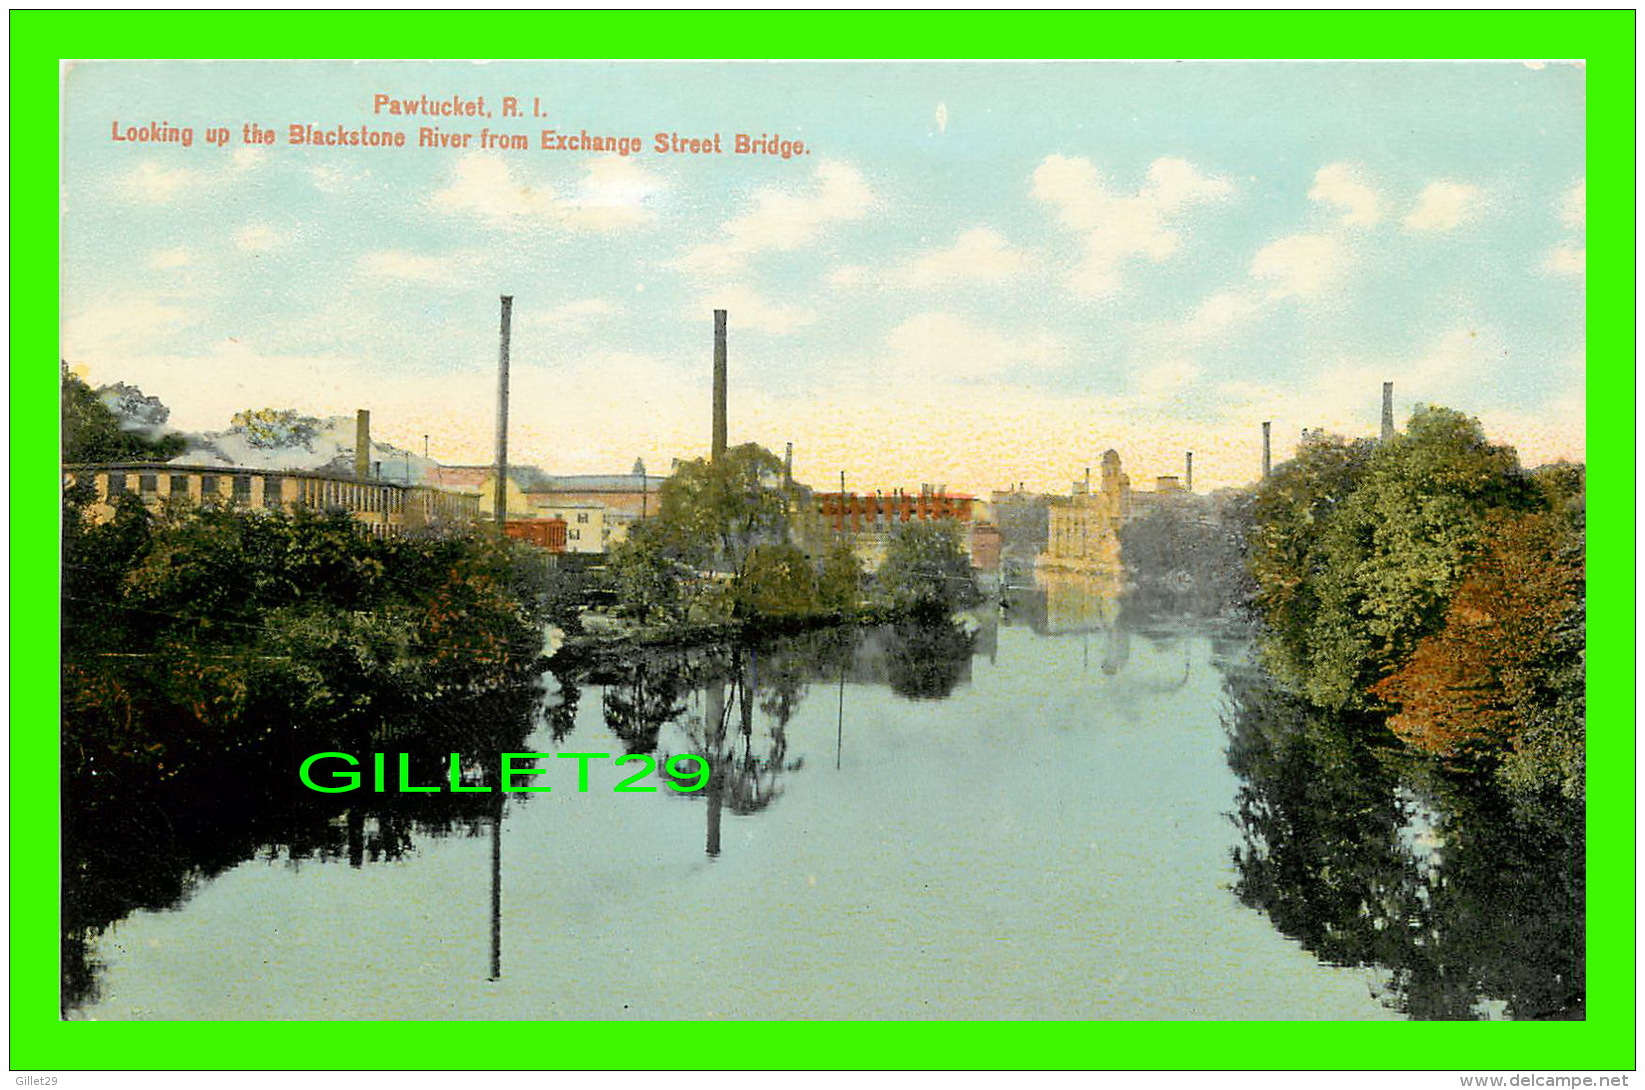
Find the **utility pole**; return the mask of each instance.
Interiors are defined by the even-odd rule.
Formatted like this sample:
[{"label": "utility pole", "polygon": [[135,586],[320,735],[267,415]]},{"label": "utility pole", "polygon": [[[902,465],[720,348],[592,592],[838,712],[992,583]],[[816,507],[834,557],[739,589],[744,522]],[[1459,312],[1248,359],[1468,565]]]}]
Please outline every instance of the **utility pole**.
[{"label": "utility pole", "polygon": [[508,458],[507,447],[509,384],[509,367],[512,296],[501,296],[498,401],[496,443],[496,476],[494,492],[494,509],[497,535],[500,541],[506,536],[506,517]]},{"label": "utility pole", "polygon": [[713,392],[711,450],[711,462],[719,462],[727,451],[727,310],[716,308],[713,312],[714,326],[713,357]]}]

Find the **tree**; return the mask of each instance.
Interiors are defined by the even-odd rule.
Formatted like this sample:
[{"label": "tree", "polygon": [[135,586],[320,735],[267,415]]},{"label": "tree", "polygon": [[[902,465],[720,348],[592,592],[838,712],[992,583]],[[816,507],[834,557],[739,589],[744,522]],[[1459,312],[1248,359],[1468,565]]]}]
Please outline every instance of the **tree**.
[{"label": "tree", "polygon": [[617,600],[623,611],[644,623],[671,623],[684,618],[686,605],[683,583],[692,573],[688,567],[671,556],[665,544],[666,529],[654,520],[634,524],[626,537],[610,549],[608,563],[613,575]]},{"label": "tree", "polygon": [[1441,630],[1421,641],[1404,667],[1374,685],[1373,694],[1398,706],[1388,725],[1408,743],[1436,756],[1482,762],[1521,790],[1553,788],[1574,799],[1583,798],[1585,719],[1585,611],[1583,533],[1564,510],[1521,515],[1495,514],[1489,522],[1485,551],[1458,589]]},{"label": "tree", "polygon": [[[135,461],[165,461],[176,457],[187,449],[187,441],[180,435],[174,434],[151,438],[144,433],[155,431],[169,414],[157,399],[143,397],[141,391],[123,384],[94,391],[61,361],[62,458],[65,463],[89,463]],[[129,422],[110,408],[104,396],[108,392],[117,404],[130,404],[142,410]]]},{"label": "tree", "polygon": [[[796,615],[817,610],[816,574],[791,540],[803,493],[785,480],[782,461],[755,443],[731,448],[717,461],[699,459],[681,463],[658,491],[658,516],[637,525],[611,555],[619,598],[626,611],[646,621],[673,623],[692,615],[727,616]],[[714,579],[693,595],[686,586],[700,573],[714,573]]]},{"label": "tree", "polygon": [[1323,533],[1318,546],[1319,572],[1314,584],[1317,605],[1307,636],[1308,671],[1303,691],[1323,707],[1363,706],[1366,689],[1408,660],[1420,640],[1441,628],[1452,597],[1483,544],[1488,513],[1496,509],[1524,510],[1537,503],[1537,492],[1520,469],[1513,449],[1488,443],[1477,420],[1453,410],[1419,406],[1403,434],[1377,448],[1357,486]]},{"label": "tree", "polygon": [[979,597],[959,525],[950,519],[906,521],[894,531],[888,544],[886,557],[878,572],[879,588],[897,611],[914,615],[939,616],[975,602]]},{"label": "tree", "polygon": [[1320,550],[1324,534],[1357,486],[1376,447],[1368,440],[1349,440],[1316,430],[1305,434],[1295,457],[1275,468],[1273,474],[1259,486],[1253,509],[1254,527],[1249,539],[1250,571],[1257,584],[1254,601],[1268,628],[1265,656],[1274,672],[1289,684],[1299,687],[1308,675],[1308,636],[1318,610],[1318,583],[1327,571],[1327,559]]},{"label": "tree", "polygon": [[827,546],[818,578],[818,601],[823,609],[839,613],[848,612],[858,608],[863,578],[863,567],[849,541],[841,537],[835,537]]},{"label": "tree", "polygon": [[318,419],[302,415],[291,409],[264,408],[260,410],[246,410],[233,415],[230,429],[244,432],[251,447],[273,449],[306,446],[317,436],[320,423]]},{"label": "tree", "polygon": [[710,569],[740,575],[751,551],[758,545],[787,543],[792,492],[783,485],[783,461],[766,449],[751,443],[731,448],[717,461],[698,459],[682,463],[659,490],[659,546],[668,554],[699,569]]},{"label": "tree", "polygon": [[735,588],[734,598],[736,614],[743,617],[798,617],[816,612],[819,604],[816,574],[807,558],[797,547],[787,544],[764,544],[752,548]]}]

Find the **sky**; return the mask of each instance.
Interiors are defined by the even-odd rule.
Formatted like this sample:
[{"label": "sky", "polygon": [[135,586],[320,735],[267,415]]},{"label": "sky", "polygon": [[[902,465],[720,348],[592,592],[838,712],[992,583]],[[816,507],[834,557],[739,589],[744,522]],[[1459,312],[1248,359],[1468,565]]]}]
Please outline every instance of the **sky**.
[{"label": "sky", "polygon": [[[1139,488],[1193,460],[1196,491],[1248,483],[1261,474],[1261,421],[1272,421],[1278,462],[1305,428],[1376,435],[1382,382],[1393,381],[1399,421],[1419,402],[1464,409],[1529,464],[1584,458],[1585,330],[1584,70],[1567,63],[900,63],[78,62],[64,70],[62,356],[95,385],[125,380],[162,399],[183,430],[222,430],[236,411],[275,406],[322,417],[371,409],[373,437],[456,464],[493,460],[500,295],[512,296],[510,459],[564,474],[628,472],[638,456],[653,473],[709,450],[713,308],[729,310],[729,442],[793,448],[798,480],[865,490],[934,485],[980,494],[1014,485],[1063,492],[1112,447]],[[405,134],[404,148],[292,145],[291,125]],[[424,98],[489,112],[489,117],[390,114],[387,104]],[[735,154],[736,134],[803,143],[797,155]],[[720,139],[720,154],[657,151],[657,135]],[[576,148],[582,135],[635,139],[632,154]],[[524,151],[481,148],[482,133],[525,137]],[[543,130],[574,136],[571,148],[542,148]],[[248,122],[275,133],[273,145],[246,141]],[[141,139],[169,127],[190,141]],[[417,146],[425,126],[446,146]]]}]

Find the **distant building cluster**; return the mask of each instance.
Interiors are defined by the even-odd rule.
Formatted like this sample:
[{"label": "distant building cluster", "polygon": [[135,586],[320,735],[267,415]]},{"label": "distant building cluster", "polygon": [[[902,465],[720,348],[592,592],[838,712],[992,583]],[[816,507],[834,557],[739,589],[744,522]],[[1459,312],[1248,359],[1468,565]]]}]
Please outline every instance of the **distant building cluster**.
[{"label": "distant building cluster", "polygon": [[[530,525],[557,520],[565,524],[564,540],[559,552],[600,554],[624,539],[635,520],[657,514],[659,491],[665,479],[647,475],[639,464],[631,474],[567,476],[549,475],[536,466],[510,466],[505,483],[505,516],[510,535],[533,541]],[[479,518],[495,519],[496,466],[489,465],[436,466],[427,472],[425,479],[436,488],[479,493]]]}]

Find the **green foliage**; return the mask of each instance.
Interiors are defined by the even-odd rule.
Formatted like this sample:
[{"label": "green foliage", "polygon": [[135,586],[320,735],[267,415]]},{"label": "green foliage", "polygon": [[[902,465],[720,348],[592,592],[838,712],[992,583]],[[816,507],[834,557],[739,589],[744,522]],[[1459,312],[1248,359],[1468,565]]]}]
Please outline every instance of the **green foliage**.
[{"label": "green foliage", "polygon": [[1365,689],[1407,660],[1420,639],[1436,631],[1469,564],[1480,551],[1487,513],[1496,508],[1522,509],[1535,499],[1512,449],[1488,444],[1477,421],[1449,409],[1418,407],[1405,432],[1376,450],[1355,490],[1323,532],[1317,548],[1322,567],[1314,583],[1318,605],[1308,637],[1309,674],[1303,691],[1320,706],[1335,708],[1363,703]]},{"label": "green foliage", "polygon": [[[794,540],[806,521],[797,516],[804,503],[801,490],[784,485],[782,461],[756,444],[747,444],[730,449],[717,463],[700,459],[679,464],[659,491],[658,516],[633,527],[627,540],[612,549],[610,560],[619,604],[627,614],[649,624],[718,623],[738,618],[807,616],[823,610],[816,572]],[[848,573],[835,564],[830,601],[855,599],[846,585]]]},{"label": "green foliage", "polygon": [[816,574],[806,556],[794,545],[757,545],[750,553],[734,592],[736,614],[740,617],[762,617],[790,618],[817,613],[819,602]]},{"label": "green foliage", "polygon": [[828,545],[824,555],[817,583],[818,605],[829,612],[846,613],[856,609],[860,603],[863,580],[863,565],[848,540],[836,536]]},{"label": "green foliage", "polygon": [[[147,438],[140,430],[124,428],[121,417],[108,407],[99,391],[94,391],[83,381],[71,373],[65,360],[61,365],[62,460],[66,463],[164,461],[177,457],[187,448],[187,441],[180,435],[169,435],[154,439]],[[139,391],[121,386],[118,391],[141,396]],[[144,421],[138,421],[139,428],[150,429]]]},{"label": "green foliage", "polygon": [[755,443],[730,448],[719,461],[699,459],[681,463],[659,490],[658,539],[662,552],[699,570],[713,570],[740,574],[751,550],[759,545],[787,543],[792,494],[783,488],[783,461]]},{"label": "green foliage", "polygon": [[888,544],[886,557],[877,574],[880,592],[897,612],[918,615],[943,615],[973,603],[979,599],[960,526],[951,520],[909,520],[894,531]]},{"label": "green foliage", "polygon": [[654,520],[633,525],[626,538],[612,547],[608,559],[619,604],[626,613],[645,623],[667,624],[676,622],[684,616],[686,605],[683,588],[691,570],[670,556],[665,545],[663,528]]},{"label": "green foliage", "polygon": [[1523,793],[1552,787],[1578,798],[1582,774],[1584,641],[1582,626],[1583,471],[1565,464],[1526,474],[1511,449],[1488,443],[1477,421],[1450,409],[1419,407],[1404,433],[1381,445],[1310,435],[1295,460],[1279,467],[1256,495],[1250,553],[1256,603],[1266,623],[1265,657],[1277,676],[1317,707],[1337,711],[1395,706],[1391,725],[1407,743],[1430,754],[1493,769]]},{"label": "green foliage", "polygon": [[1295,458],[1276,467],[1271,477],[1260,485],[1253,507],[1253,530],[1249,538],[1250,569],[1257,585],[1254,599],[1271,635],[1267,648],[1270,668],[1286,682],[1299,687],[1309,672],[1307,638],[1318,609],[1318,581],[1327,573],[1329,561],[1320,548],[1323,535],[1359,483],[1376,447],[1368,440],[1348,440],[1316,431],[1305,435]]},{"label": "green foliage", "polygon": [[375,538],[347,515],[285,514],[218,507],[153,515],[132,497],[120,497],[113,520],[96,526],[84,519],[84,494],[66,494],[64,585],[64,741],[70,770],[74,775],[128,766],[141,775],[171,776],[287,731],[360,742],[359,730],[440,694],[476,691],[516,681],[539,654],[541,605],[552,593],[552,570],[523,550],[470,538]]},{"label": "green foliage", "polygon": [[317,435],[319,422],[316,418],[304,416],[291,409],[264,408],[260,410],[247,410],[234,414],[231,421],[232,429],[244,432],[250,445],[260,448],[269,449],[304,446]]}]

